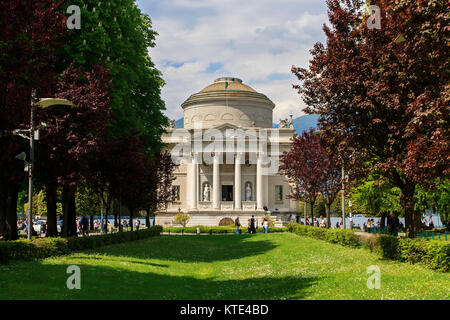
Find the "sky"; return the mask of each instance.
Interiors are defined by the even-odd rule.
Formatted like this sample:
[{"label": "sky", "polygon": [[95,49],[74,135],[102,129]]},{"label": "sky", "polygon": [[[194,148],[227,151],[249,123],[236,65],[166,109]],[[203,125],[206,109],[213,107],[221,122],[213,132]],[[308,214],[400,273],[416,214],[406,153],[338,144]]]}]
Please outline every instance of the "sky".
[{"label": "sky", "polygon": [[290,70],[292,66],[307,67],[311,56],[309,52],[315,42],[324,42],[325,38],[322,28],[328,21],[325,0],[138,0],[137,5],[143,12],[148,14],[152,21],[152,28],[159,34],[156,39],[156,47],[149,49],[150,57],[161,72],[166,83],[162,90],[162,96],[166,104],[166,115],[171,119],[178,119],[184,116],[180,105],[191,95],[198,92],[219,77],[227,76],[240,78],[246,84],[269,97],[275,103],[274,122],[286,118],[291,114],[295,117],[303,114],[304,103],[291,85],[299,82]]}]

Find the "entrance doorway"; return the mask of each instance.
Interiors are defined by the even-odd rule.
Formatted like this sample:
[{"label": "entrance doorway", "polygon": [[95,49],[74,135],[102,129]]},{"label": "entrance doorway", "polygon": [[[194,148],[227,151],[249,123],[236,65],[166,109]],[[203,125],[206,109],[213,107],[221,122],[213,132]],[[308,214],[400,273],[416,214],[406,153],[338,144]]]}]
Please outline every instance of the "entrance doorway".
[{"label": "entrance doorway", "polygon": [[222,201],[233,201],[233,186],[231,185],[223,185],[222,188]]}]

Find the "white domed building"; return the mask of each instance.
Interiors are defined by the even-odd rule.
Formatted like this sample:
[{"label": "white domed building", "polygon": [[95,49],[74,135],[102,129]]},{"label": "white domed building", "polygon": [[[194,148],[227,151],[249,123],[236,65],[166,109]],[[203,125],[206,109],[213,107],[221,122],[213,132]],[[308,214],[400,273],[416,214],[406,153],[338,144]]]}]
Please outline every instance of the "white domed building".
[{"label": "white domed building", "polygon": [[247,220],[254,214],[260,226],[263,216],[269,216],[274,219],[276,226],[284,225],[295,218],[299,213],[298,202],[288,198],[291,189],[287,178],[278,172],[279,156],[290,149],[295,131],[292,125],[292,118],[280,121],[280,128],[273,128],[273,110],[276,106],[269,98],[246,85],[238,78],[219,78],[199,92],[190,96],[181,106],[184,111],[184,128],[168,128],[162,139],[172,154],[173,159],[180,164],[175,171],[176,178],[172,186],[173,198],[167,209],[156,213],[155,223],[165,226],[175,225],[174,218],[179,213],[187,213],[191,215],[188,225],[218,226],[223,221],[240,217],[241,225],[246,226]]}]

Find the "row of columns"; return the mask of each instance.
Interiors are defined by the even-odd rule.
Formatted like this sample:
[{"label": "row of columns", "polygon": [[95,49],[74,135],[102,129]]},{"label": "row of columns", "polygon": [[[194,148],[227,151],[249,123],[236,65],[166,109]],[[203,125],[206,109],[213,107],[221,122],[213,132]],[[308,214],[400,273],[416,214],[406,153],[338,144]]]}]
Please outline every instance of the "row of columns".
[{"label": "row of columns", "polygon": [[[200,172],[198,155],[193,155],[191,162],[187,167],[187,204],[189,209],[194,210],[198,208],[198,204],[200,184]],[[262,164],[262,157],[258,156],[257,158],[256,175],[256,206],[258,210],[262,210],[264,206],[267,206],[268,194],[268,175],[263,175]],[[223,154],[217,153],[213,159],[213,175],[212,198],[212,209],[220,209],[221,198],[220,191],[220,158]],[[235,159],[235,172],[234,197],[235,209],[238,210],[242,209],[242,186],[241,167],[244,158],[242,153],[237,153]]]}]

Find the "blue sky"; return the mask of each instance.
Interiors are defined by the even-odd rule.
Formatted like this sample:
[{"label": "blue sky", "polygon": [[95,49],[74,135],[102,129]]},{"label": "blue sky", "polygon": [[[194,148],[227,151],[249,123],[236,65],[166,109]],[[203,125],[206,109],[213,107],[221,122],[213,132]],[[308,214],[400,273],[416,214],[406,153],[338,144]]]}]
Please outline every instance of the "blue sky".
[{"label": "blue sky", "polygon": [[291,114],[297,116],[301,114],[304,106],[292,86],[297,81],[290,72],[291,66],[307,66],[310,58],[309,51],[315,42],[325,40],[322,29],[323,24],[327,22],[326,0],[146,0],[138,0],[137,4],[141,10],[149,15],[153,23],[153,29],[159,33],[155,48],[150,48],[149,53],[166,82],[162,92],[167,108],[166,114],[173,120],[184,116],[180,104],[189,97],[222,76],[238,77],[258,91],[267,95],[276,105],[274,112],[274,122]]}]

